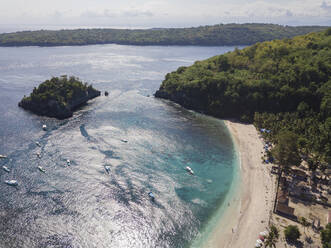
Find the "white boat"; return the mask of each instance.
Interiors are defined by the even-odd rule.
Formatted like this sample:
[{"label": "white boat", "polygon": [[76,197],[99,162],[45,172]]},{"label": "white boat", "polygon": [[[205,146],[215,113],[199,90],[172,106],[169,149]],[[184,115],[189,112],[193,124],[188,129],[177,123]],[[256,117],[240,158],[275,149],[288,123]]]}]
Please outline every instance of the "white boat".
[{"label": "white boat", "polygon": [[39,166],[38,167],[38,168],[41,172],[46,173],[46,171],[43,167]]},{"label": "white boat", "polygon": [[0,154],[0,159],[4,159],[8,157],[4,155],[2,155]]},{"label": "white boat", "polygon": [[3,170],[4,170],[9,173],[10,171],[10,169],[8,167],[4,166],[2,166]]},{"label": "white boat", "polygon": [[68,166],[72,165],[71,164],[71,161],[69,159],[66,161]]},{"label": "white boat", "polygon": [[110,167],[108,166],[106,166],[104,167],[107,173],[110,174]]},{"label": "white boat", "polygon": [[151,192],[148,193],[148,194],[151,200],[154,201],[155,199],[155,197],[153,193]]},{"label": "white boat", "polygon": [[185,168],[187,172],[188,172],[192,175],[194,175],[194,172],[191,167],[188,166]]},{"label": "white boat", "polygon": [[42,126],[42,129],[46,131],[47,129],[47,127],[44,123]]},{"label": "white boat", "polygon": [[8,185],[13,186],[17,186],[18,184],[19,183],[15,180],[5,180],[5,183]]},{"label": "white boat", "polygon": [[41,147],[41,145],[37,140],[36,145],[40,147]]},{"label": "white boat", "polygon": [[128,141],[129,140],[122,139],[120,140],[124,143],[127,143]]}]

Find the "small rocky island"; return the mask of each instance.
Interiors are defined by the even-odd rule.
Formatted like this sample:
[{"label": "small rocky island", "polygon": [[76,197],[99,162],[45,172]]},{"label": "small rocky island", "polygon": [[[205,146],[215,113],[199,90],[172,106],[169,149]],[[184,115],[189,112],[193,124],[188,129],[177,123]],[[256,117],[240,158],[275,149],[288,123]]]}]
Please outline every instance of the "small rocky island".
[{"label": "small rocky island", "polygon": [[24,96],[22,100],[19,102],[18,106],[30,111],[36,114],[44,116],[53,117],[60,119],[64,119],[72,116],[75,109],[84,104],[89,100],[98,96],[100,96],[100,91],[96,90],[92,86],[82,82],[77,78],[72,76],[68,78],[66,75],[59,77],[53,77],[49,80],[47,80],[39,85],[38,87],[33,89],[32,93],[28,97]]}]

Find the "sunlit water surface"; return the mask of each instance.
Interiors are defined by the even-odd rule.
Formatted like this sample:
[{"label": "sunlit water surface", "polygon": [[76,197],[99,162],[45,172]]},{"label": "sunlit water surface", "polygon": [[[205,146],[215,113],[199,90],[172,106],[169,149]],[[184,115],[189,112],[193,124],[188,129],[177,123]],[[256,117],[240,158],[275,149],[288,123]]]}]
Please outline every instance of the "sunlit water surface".
[{"label": "sunlit water surface", "polygon": [[[8,154],[8,159],[1,160],[0,164],[11,168],[11,173],[0,171],[0,247],[189,247],[207,226],[224,201],[232,182],[237,160],[231,139],[222,121],[185,110],[177,105],[154,98],[153,94],[158,88],[167,73],[183,65],[189,65],[196,61],[231,50],[235,47],[143,47],[112,45],[97,45],[95,46],[38,48],[40,47],[0,48],[0,154]],[[100,90],[109,92],[109,97],[101,96],[91,101],[67,120],[58,120],[34,115],[17,107],[19,100],[41,82],[51,77],[65,75],[76,75]],[[17,179],[19,187],[10,187],[3,183],[8,179]],[[190,166],[195,172],[194,177],[185,172],[185,166]],[[151,190],[157,199],[153,203],[147,195]],[[47,170],[44,175],[36,167],[42,166]],[[104,166],[111,166],[110,174],[106,173]],[[41,129],[42,124],[48,124],[47,132]],[[71,166],[66,165],[66,159],[71,160]],[[39,152],[42,158],[36,157]],[[36,145],[37,140],[42,147]]]}]

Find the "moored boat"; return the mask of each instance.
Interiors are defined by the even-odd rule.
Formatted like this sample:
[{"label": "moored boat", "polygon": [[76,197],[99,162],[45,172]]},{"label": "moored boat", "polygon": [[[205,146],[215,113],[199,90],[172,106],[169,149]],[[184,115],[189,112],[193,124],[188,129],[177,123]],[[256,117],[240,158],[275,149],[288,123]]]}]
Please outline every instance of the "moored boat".
[{"label": "moored boat", "polygon": [[106,172],[109,174],[110,174],[110,166],[106,166],[104,167]]},{"label": "moored boat", "polygon": [[8,167],[4,166],[2,166],[3,170],[4,170],[9,173],[10,171],[10,169]]},{"label": "moored boat", "polygon": [[2,155],[0,154],[0,159],[4,159],[8,157],[4,155]]},{"label": "moored boat", "polygon": [[5,183],[8,185],[13,186],[17,186],[18,184],[19,183],[15,180],[5,180]]},{"label": "moored boat", "polygon": [[38,168],[41,172],[46,173],[46,171],[42,166],[38,166]]},{"label": "moored boat", "polygon": [[192,175],[194,175],[194,172],[191,167],[187,166],[185,167],[187,168],[185,168],[187,172],[188,172]]},{"label": "moored boat", "polygon": [[148,193],[148,194],[151,200],[154,201],[155,199],[155,197],[153,193],[151,192]]}]

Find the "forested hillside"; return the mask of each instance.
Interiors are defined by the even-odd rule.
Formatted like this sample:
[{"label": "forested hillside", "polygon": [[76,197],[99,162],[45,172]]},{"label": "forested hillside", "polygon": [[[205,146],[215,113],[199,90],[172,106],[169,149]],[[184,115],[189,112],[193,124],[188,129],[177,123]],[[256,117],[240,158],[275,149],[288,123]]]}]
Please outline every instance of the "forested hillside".
[{"label": "forested hillside", "polygon": [[271,129],[270,137],[275,139],[282,130],[290,131],[298,135],[298,146],[305,154],[312,154],[319,160],[331,162],[331,28],[325,31],[313,33],[291,39],[277,40],[255,44],[249,47],[205,60],[195,62],[191,67],[180,67],[175,71],[166,75],[165,79],[155,96],[172,100],[185,107],[203,112],[221,118],[234,118],[248,122],[254,122],[257,127]]},{"label": "forested hillside", "polygon": [[326,28],[321,26],[301,26],[297,27],[276,25],[272,24],[219,24],[221,25],[195,27],[191,28],[172,28],[150,29],[131,30],[127,29],[86,29],[68,30],[52,31],[48,30],[32,31],[25,31],[21,32],[0,34],[0,46],[51,46],[74,45],[107,44],[113,43],[117,44],[134,45],[195,45],[208,46],[231,45],[248,45],[258,42],[276,39],[289,38],[294,36],[322,30]]}]

